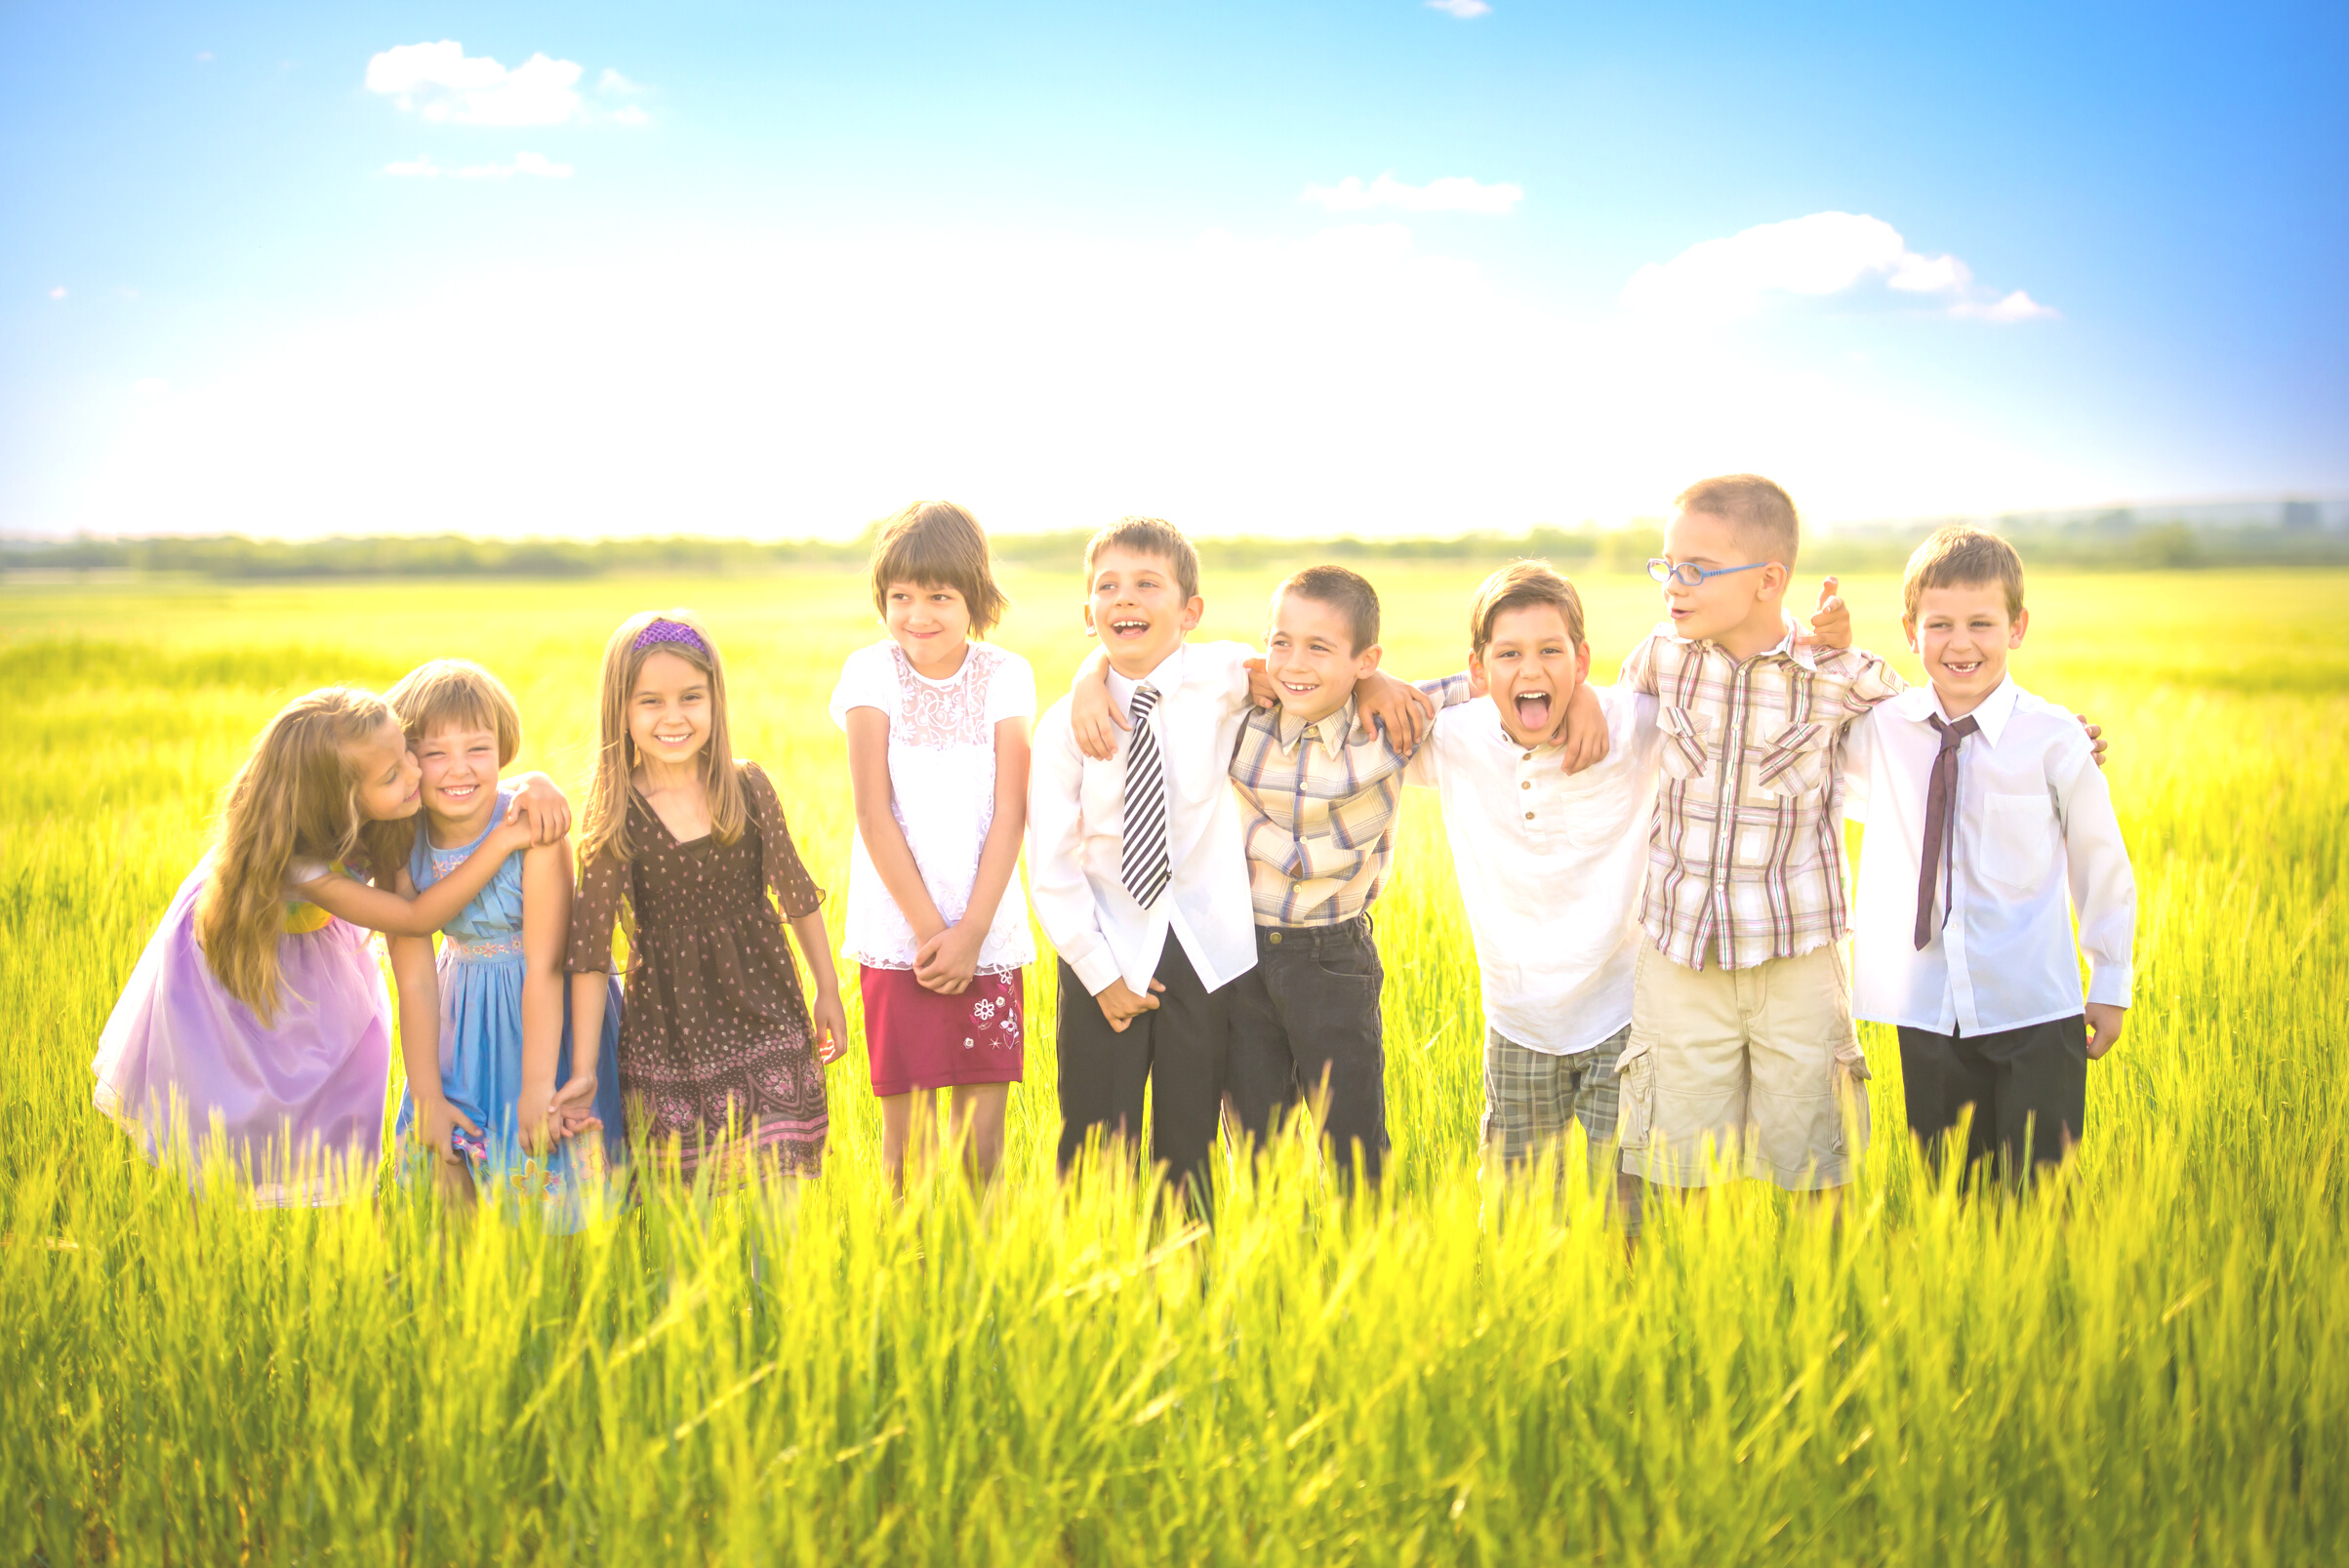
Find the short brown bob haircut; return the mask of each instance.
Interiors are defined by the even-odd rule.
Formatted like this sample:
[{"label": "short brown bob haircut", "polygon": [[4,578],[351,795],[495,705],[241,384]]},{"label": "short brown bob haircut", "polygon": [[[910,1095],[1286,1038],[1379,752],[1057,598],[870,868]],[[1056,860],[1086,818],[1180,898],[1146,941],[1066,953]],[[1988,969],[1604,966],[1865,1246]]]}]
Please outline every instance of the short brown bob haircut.
[{"label": "short brown bob haircut", "polygon": [[1678,511],[1718,516],[1730,521],[1740,543],[1762,561],[1778,563],[1792,572],[1801,546],[1798,512],[1788,493],[1774,481],[1751,473],[1711,477],[1687,488],[1674,502]]},{"label": "short brown bob haircut", "polygon": [[882,523],[871,556],[871,590],[876,611],[886,618],[886,592],[892,583],[905,583],[933,587],[951,587],[962,595],[969,613],[972,635],[982,638],[998,623],[1009,600],[996,583],[987,536],[970,512],[958,504],[942,501],[913,503]]},{"label": "short brown bob haircut", "polygon": [[1196,549],[1178,528],[1166,520],[1129,515],[1098,531],[1085,546],[1083,564],[1089,591],[1098,555],[1111,548],[1161,558],[1172,568],[1185,601],[1199,596],[1199,563]]},{"label": "short brown bob haircut", "polygon": [[1539,605],[1555,605],[1561,614],[1571,642],[1579,649],[1586,644],[1584,609],[1573,584],[1541,560],[1521,560],[1490,575],[1477,590],[1470,607],[1471,653],[1480,655],[1491,640],[1494,622],[1504,612]]},{"label": "short brown bob haircut", "polygon": [[1951,525],[1938,530],[1920,544],[1907,562],[1903,583],[1904,620],[1915,623],[1922,595],[1926,589],[1964,585],[2000,587],[2004,592],[2009,623],[2020,618],[2025,608],[2023,568],[2017,550],[2003,538],[1966,525]]},{"label": "short brown bob haircut", "polygon": [[1360,575],[1338,565],[1321,565],[1301,570],[1278,584],[1272,598],[1275,610],[1283,596],[1292,595],[1315,601],[1335,610],[1347,620],[1353,655],[1359,656],[1378,642],[1380,630],[1380,605],[1374,586]]},{"label": "short brown bob haircut", "polygon": [[510,764],[519,748],[521,723],[517,707],[506,686],[493,674],[476,663],[455,659],[429,661],[407,673],[385,697],[400,724],[412,749],[433,735],[453,732],[486,731],[495,735],[501,769]]}]

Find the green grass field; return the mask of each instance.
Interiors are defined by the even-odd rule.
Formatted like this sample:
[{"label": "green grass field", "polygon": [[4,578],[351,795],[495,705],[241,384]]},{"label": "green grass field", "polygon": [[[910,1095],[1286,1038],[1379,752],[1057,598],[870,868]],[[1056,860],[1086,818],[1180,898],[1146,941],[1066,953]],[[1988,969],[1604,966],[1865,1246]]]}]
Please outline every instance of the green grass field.
[{"label": "green grass field", "polygon": [[[982,1213],[952,1184],[891,1207],[860,1051],[832,1069],[833,1144],[822,1182],[746,1200],[661,1189],[626,1221],[570,1243],[485,1223],[462,1228],[387,1173],[376,1201],[324,1212],[252,1214],[153,1172],[90,1106],[88,1061],[119,984],[203,841],[213,795],[284,698],[329,680],[383,686],[426,656],[477,657],[512,685],[528,723],[521,765],[581,782],[601,639],[626,612],[687,602],[710,617],[729,658],[737,745],[774,772],[804,854],[838,905],[852,822],[842,741],[824,713],[843,654],[876,633],[857,577],[815,572],[737,581],[243,588],[0,583],[0,1563],[989,1562],[2324,1563],[2349,1552],[2349,1239],[2342,1226],[2349,1148],[2349,653],[2338,574],[2046,577],[2019,679],[2104,721],[2141,892],[2137,1003],[2117,1055],[2091,1068],[2088,1144],[2064,1180],[2018,1203],[1955,1199],[1901,1138],[1898,1064],[1887,1031],[1868,1030],[1879,1139],[1838,1226],[1758,1190],[1657,1216],[1633,1266],[1586,1198],[1487,1212],[1475,1180],[1479,1073],[1476,975],[1433,804],[1414,797],[1383,916],[1395,1157],[1384,1202],[1343,1204],[1296,1145],[1255,1186],[1235,1178],[1212,1235],[1157,1221],[1129,1182],[1054,1183],[1050,1006],[1039,1006],[1002,1187]],[[1432,674],[1462,663],[1469,570],[1384,572],[1391,669]],[[1021,572],[1003,639],[1057,692],[1082,653],[1072,579]],[[1586,583],[1599,671],[1654,619],[1644,580]],[[1208,635],[1253,636],[1270,576],[1209,582]],[[1846,583],[1866,644],[1897,647],[1897,583]]]}]

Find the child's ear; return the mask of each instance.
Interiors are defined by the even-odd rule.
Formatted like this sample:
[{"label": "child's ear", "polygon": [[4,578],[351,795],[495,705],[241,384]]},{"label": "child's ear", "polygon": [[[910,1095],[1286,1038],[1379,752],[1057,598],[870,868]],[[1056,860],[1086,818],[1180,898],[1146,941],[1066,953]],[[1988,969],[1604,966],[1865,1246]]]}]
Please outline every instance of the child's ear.
[{"label": "child's ear", "polygon": [[1379,668],[1383,653],[1382,647],[1374,643],[1359,655],[1357,661],[1357,680],[1365,677]]},{"label": "child's ear", "polygon": [[2029,612],[2025,609],[2016,615],[2010,625],[2008,645],[2010,649],[2018,648],[2023,644],[2029,622]]},{"label": "child's ear", "polygon": [[1913,652],[1922,653],[1917,631],[1917,625],[1914,616],[1904,616],[1901,623],[1905,639]]},{"label": "child's ear", "polygon": [[1203,615],[1203,597],[1195,595],[1190,598],[1185,607],[1182,624],[1186,631],[1196,628]]},{"label": "child's ear", "polygon": [[1088,600],[1082,608],[1085,635],[1090,638],[1097,635],[1091,605]]},{"label": "child's ear", "polygon": [[1587,681],[1589,674],[1591,653],[1588,642],[1576,644],[1576,678],[1578,682]]}]

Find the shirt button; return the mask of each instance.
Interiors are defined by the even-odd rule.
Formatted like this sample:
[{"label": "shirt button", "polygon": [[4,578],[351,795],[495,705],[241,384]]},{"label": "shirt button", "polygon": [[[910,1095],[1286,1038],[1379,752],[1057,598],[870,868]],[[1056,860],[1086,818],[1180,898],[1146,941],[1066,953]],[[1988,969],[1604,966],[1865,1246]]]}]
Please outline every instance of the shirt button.
[{"label": "shirt button", "polygon": [[1274,945],[1279,945],[1282,939],[1281,932],[1275,931],[1270,934],[1270,942]]},{"label": "shirt button", "polygon": [[1529,811],[1524,814],[1525,820],[1530,821],[1534,820],[1535,814]]},{"label": "shirt button", "polygon": [[1531,760],[1534,754],[1530,749],[1522,753],[1522,760]]},{"label": "shirt button", "polygon": [[1521,781],[1521,788],[1530,790],[1531,784],[1530,780]]}]

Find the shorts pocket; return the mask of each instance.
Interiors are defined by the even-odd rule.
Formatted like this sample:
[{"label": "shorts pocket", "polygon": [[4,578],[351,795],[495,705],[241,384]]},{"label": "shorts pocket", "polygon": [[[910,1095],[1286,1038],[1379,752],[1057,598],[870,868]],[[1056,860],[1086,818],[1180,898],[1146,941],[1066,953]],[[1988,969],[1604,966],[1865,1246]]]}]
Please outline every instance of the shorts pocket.
[{"label": "shorts pocket", "polygon": [[1720,722],[1717,716],[1686,707],[1667,705],[1658,708],[1657,726],[1664,736],[1659,764],[1666,777],[1683,781],[1701,779],[1710,774],[1713,750],[1712,737]]},{"label": "shorts pocket", "polygon": [[1984,816],[1979,837],[1982,875],[2014,890],[2038,886],[2051,864],[2055,820],[2051,801],[2044,794],[1991,794],[1984,796]]},{"label": "shorts pocket", "polygon": [[1616,1065],[1618,1101],[1616,1138],[1621,1148],[1636,1159],[1645,1152],[1654,1124],[1655,1087],[1653,1056],[1643,1043],[1634,1043]]}]

